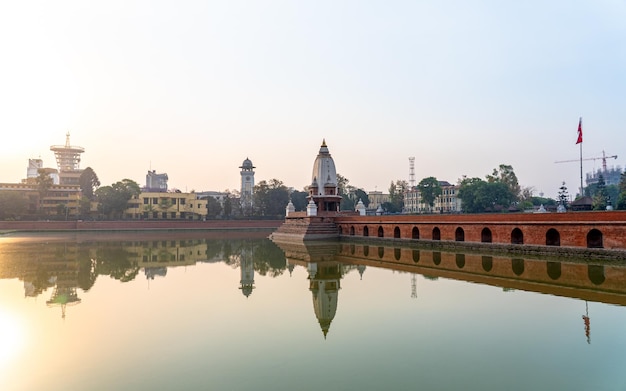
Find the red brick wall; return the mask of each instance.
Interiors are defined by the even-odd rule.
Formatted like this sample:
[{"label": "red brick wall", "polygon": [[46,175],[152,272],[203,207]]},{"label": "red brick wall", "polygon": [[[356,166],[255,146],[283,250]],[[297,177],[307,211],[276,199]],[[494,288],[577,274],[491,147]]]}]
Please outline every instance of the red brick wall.
[{"label": "red brick wall", "polygon": [[447,215],[412,215],[336,217],[335,221],[340,228],[343,235],[349,235],[353,227],[355,236],[363,236],[364,227],[368,227],[370,237],[378,237],[379,226],[383,228],[384,238],[393,238],[396,226],[400,232],[400,239],[411,239],[414,227],[419,229],[419,239],[432,239],[433,228],[437,227],[441,232],[440,240],[455,241],[457,227],[463,230],[465,242],[482,242],[482,230],[487,227],[491,232],[493,243],[511,244],[511,231],[518,228],[523,232],[523,244],[546,245],[546,234],[551,228],[559,232],[561,246],[588,247],[587,236],[592,229],[598,229],[602,235],[603,247],[610,249],[626,249],[626,211],[595,212],[544,213],[540,214],[527,213],[511,214],[469,214]]},{"label": "red brick wall", "polygon": [[131,221],[0,221],[0,230],[35,231],[68,230],[162,230],[185,229],[209,230],[222,229],[276,229],[282,222],[282,220],[221,220],[199,221],[159,221],[155,220],[145,221],[140,221],[135,220]]}]

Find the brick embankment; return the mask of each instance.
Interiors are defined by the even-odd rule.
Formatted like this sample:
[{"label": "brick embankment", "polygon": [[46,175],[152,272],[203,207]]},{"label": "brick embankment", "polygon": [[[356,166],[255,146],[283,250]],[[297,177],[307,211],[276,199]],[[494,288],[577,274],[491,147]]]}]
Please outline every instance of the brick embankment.
[{"label": "brick embankment", "polygon": [[274,230],[284,221],[280,220],[220,220],[198,221],[152,221],[148,220],[132,221],[127,221],[122,220],[118,221],[0,221],[0,232],[38,232],[61,231],[144,231],[167,230]]},{"label": "brick embankment", "polygon": [[290,215],[283,224],[278,227],[269,237],[273,240],[295,240],[299,241],[303,240],[326,239],[338,239],[337,227],[332,218],[327,218],[319,216],[311,217],[298,217],[294,218]]},{"label": "brick embankment", "polygon": [[405,215],[341,217],[335,218],[340,234],[353,236],[407,239],[428,239],[446,241],[505,244],[520,244],[538,246],[597,248],[626,250],[626,211],[592,211],[590,212],[481,214],[469,215],[462,214],[448,215]]}]

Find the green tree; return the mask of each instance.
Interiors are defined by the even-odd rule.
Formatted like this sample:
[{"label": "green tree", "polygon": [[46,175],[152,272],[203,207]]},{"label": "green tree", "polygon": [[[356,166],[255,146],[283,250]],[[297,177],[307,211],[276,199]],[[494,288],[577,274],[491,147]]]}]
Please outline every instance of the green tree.
[{"label": "green tree", "polygon": [[163,212],[168,210],[172,205],[172,202],[170,198],[168,197],[161,197],[159,200],[158,205],[159,209]]},{"label": "green tree", "polygon": [[44,197],[46,197],[49,190],[53,185],[53,180],[51,176],[43,169],[38,169],[38,175],[35,180],[36,181],[37,189],[39,196],[39,208],[41,212],[41,206],[43,205],[43,201]]},{"label": "green tree", "polygon": [[619,196],[619,192],[620,192],[618,184],[611,184],[613,185],[609,185],[606,187],[607,195],[607,205],[610,203],[614,208],[617,202],[618,202]]},{"label": "green tree", "polygon": [[393,181],[390,183],[389,192],[390,198],[389,202],[385,202],[382,206],[387,212],[392,213],[397,213],[402,212],[404,205],[404,194],[408,187],[408,182],[404,180],[396,180],[395,184]]},{"label": "green tree", "polygon": [[620,179],[619,187],[618,189],[619,193],[618,195],[616,208],[622,210],[626,209],[626,171],[621,174]]},{"label": "green tree", "polygon": [[141,268],[136,263],[131,261],[135,255],[131,253],[120,244],[113,244],[111,245],[98,248],[96,252],[96,257],[97,261],[94,267],[96,275],[107,275],[122,282],[128,282],[134,280]]},{"label": "green tree", "polygon": [[226,190],[226,195],[224,199],[223,212],[223,213],[226,218],[230,218],[232,215],[232,210],[233,206],[232,205],[233,203],[231,194],[227,191]]},{"label": "green tree", "polygon": [[209,196],[205,199],[207,199],[207,216],[210,218],[215,218],[221,214],[222,212],[222,207],[219,201],[213,197]]},{"label": "green tree", "polygon": [[269,183],[264,180],[255,185],[254,192],[254,205],[258,214],[261,216],[285,216],[285,209],[289,201],[289,192],[286,186],[278,179],[273,179],[269,181]]},{"label": "green tree", "polygon": [[486,182],[479,178],[464,178],[460,184],[458,196],[462,201],[463,211],[467,213],[479,213],[505,211],[515,199],[508,186],[504,183],[499,181],[491,182]]},{"label": "green tree", "polygon": [[608,199],[608,193],[606,185],[604,178],[601,173],[598,178],[598,183],[597,181],[595,192],[593,195],[593,210],[606,210],[607,203]]},{"label": "green tree", "polygon": [[[348,188],[349,184],[349,180],[345,177],[338,173],[336,175],[337,178],[338,192],[339,195],[346,194],[349,190]],[[320,186],[323,185],[322,183]]]},{"label": "green tree", "polygon": [[0,191],[0,220],[15,219],[20,217],[26,212],[28,207],[28,203],[27,199],[18,192],[10,191]]},{"label": "green tree", "polygon": [[83,195],[79,201],[79,212],[80,216],[84,218],[85,217],[90,215],[91,211],[91,200],[85,196]]},{"label": "green tree", "polygon": [[94,200],[94,193],[96,189],[100,186],[100,182],[96,174],[91,167],[86,167],[88,168],[84,169],[79,178],[79,182],[82,194],[90,200]]},{"label": "green tree", "polygon": [[569,204],[569,199],[568,190],[565,182],[561,182],[563,183],[559,189],[558,196],[558,203],[567,209],[569,207],[568,202]]},{"label": "green tree", "polygon": [[337,174],[338,193],[342,198],[340,206],[340,210],[354,210],[355,203],[354,196],[355,188],[349,184],[349,180],[341,175],[342,174]]},{"label": "green tree", "polygon": [[99,203],[100,212],[107,218],[122,218],[124,212],[128,207],[128,201],[134,197],[139,195],[141,191],[139,185],[135,182],[129,179],[124,179],[121,181],[117,182],[110,186],[104,186],[97,189],[95,193],[96,198]]},{"label": "green tree", "polygon": [[609,200],[613,206],[619,205],[620,189],[620,185],[606,185],[606,181],[603,174],[599,171],[598,176],[598,181],[589,185],[584,188],[584,195],[592,198],[595,211],[596,210],[605,210]]},{"label": "green tree", "polygon": [[552,206],[556,206],[557,204],[557,200],[550,198],[537,196],[533,196],[530,200],[532,205],[534,206],[538,206],[542,205],[547,206],[551,205]]},{"label": "green tree", "polygon": [[421,198],[429,207],[431,212],[434,204],[434,203],[438,196],[440,196],[442,192],[442,189],[439,182],[436,178],[431,176],[426,178],[422,179],[417,186],[421,196]]},{"label": "green tree", "polygon": [[520,197],[521,189],[517,178],[512,166],[504,164],[500,164],[498,168],[493,170],[492,174],[486,176],[487,182],[491,183],[498,182],[506,184],[513,197],[513,201],[518,201]]},{"label": "green tree", "polygon": [[67,217],[68,209],[67,205],[63,203],[60,203],[56,205],[56,212],[57,216],[62,216],[66,218]]},{"label": "green tree", "polygon": [[293,204],[296,211],[302,211],[306,210],[308,193],[307,191],[299,191],[295,190],[290,194],[290,198],[292,203]]},{"label": "green tree", "polygon": [[532,208],[533,204],[533,196],[535,189],[532,187],[522,187],[521,189],[519,202],[519,206],[521,210]]},{"label": "green tree", "polygon": [[341,175],[337,173],[338,187],[338,194],[342,196],[341,206],[341,210],[355,210],[356,205],[360,199],[363,202],[365,206],[369,205],[369,199],[367,195],[364,190],[349,184],[349,180]]},{"label": "green tree", "polygon": [[363,203],[365,207],[368,207],[370,202],[369,198],[366,192],[362,189],[361,188],[357,188],[355,192],[355,197],[357,204],[359,200]]},{"label": "green tree", "polygon": [[459,183],[458,197],[462,202],[462,210],[467,213],[478,213],[484,211],[484,207],[479,198],[479,193],[482,192],[481,188],[485,186],[486,182],[477,177],[471,178],[464,177]]}]

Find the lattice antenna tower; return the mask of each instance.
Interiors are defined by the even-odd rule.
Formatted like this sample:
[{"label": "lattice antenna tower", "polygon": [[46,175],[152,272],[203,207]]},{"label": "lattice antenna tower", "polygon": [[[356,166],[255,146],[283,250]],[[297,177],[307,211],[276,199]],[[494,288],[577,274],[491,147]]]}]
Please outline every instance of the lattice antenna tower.
[{"label": "lattice antenna tower", "polygon": [[59,171],[72,171],[79,170],[80,156],[84,151],[84,147],[74,146],[70,146],[70,134],[71,133],[67,132],[66,137],[66,142],[64,146],[56,145],[51,146],[50,150],[54,152],[56,158],[57,164]]},{"label": "lattice antenna tower", "polygon": [[415,187],[416,183],[415,176],[415,157],[409,157],[409,184],[410,188],[411,188]]}]

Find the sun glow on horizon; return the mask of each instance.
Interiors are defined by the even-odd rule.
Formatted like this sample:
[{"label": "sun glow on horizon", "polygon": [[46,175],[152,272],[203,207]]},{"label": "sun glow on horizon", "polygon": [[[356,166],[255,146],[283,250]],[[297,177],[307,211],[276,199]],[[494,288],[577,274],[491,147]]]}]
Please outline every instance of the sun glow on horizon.
[{"label": "sun glow on horizon", "polygon": [[15,358],[24,346],[25,332],[19,318],[3,309],[0,309],[0,368],[6,367],[11,360]]}]

